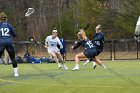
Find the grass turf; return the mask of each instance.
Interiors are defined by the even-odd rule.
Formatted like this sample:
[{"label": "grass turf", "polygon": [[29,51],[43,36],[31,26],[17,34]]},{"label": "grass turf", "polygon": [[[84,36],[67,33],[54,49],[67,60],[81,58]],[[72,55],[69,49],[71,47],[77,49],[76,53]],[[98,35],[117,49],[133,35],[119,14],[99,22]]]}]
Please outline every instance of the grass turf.
[{"label": "grass turf", "polygon": [[[0,93],[87,93],[85,92],[92,93],[105,93],[109,92],[118,93],[139,93],[140,91],[140,61],[116,61],[112,62],[106,61],[105,63],[109,69],[105,70],[104,70],[99,66],[94,70],[92,67],[92,63],[90,63],[85,67],[84,68],[82,61],[80,64],[80,71],[74,71],[68,70],[58,69],[56,64],[52,63],[53,64],[20,64],[18,65],[19,69],[20,76],[18,78],[14,78],[13,74],[13,70],[11,66],[12,65],[0,65]],[[67,62],[67,66],[71,69],[74,65],[74,62]]]}]

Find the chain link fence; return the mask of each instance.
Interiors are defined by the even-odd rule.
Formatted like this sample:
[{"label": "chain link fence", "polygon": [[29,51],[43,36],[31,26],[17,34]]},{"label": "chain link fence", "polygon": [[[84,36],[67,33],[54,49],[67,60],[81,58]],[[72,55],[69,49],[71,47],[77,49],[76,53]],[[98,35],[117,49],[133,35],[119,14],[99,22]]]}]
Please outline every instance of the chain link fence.
[{"label": "chain link fence", "polygon": [[[104,46],[103,52],[98,56],[99,59],[108,60],[135,60],[140,59],[140,42],[136,42],[135,40],[128,39],[125,39],[121,40],[109,40],[105,41]],[[16,55],[19,56],[23,57],[26,53],[28,53],[32,56],[39,58],[45,56],[45,57],[49,57],[47,50],[47,49],[40,45],[36,44],[32,42],[26,41],[21,41],[19,42],[15,42],[15,47]],[[66,54],[65,53],[64,58],[66,61],[70,61],[74,60],[75,55],[78,53],[82,52],[82,47],[79,48],[75,50],[72,50],[71,48],[74,43],[74,41],[69,40],[65,40]]]}]

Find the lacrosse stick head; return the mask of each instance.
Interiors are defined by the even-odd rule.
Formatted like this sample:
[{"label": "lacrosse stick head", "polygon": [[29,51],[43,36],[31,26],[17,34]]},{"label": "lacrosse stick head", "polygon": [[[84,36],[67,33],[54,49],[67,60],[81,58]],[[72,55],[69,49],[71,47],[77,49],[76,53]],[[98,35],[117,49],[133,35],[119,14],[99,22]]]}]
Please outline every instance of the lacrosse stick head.
[{"label": "lacrosse stick head", "polygon": [[35,39],[32,37],[30,37],[29,40],[31,42],[35,42]]},{"label": "lacrosse stick head", "polygon": [[30,16],[33,12],[34,14],[34,8],[28,8],[28,10],[25,14],[26,17]]}]

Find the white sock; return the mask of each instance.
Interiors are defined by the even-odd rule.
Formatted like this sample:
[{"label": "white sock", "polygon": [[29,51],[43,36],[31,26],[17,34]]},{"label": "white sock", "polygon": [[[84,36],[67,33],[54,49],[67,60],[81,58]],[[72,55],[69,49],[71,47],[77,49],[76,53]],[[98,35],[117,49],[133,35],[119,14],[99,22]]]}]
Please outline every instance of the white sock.
[{"label": "white sock", "polygon": [[12,69],[14,69],[14,74],[18,74],[18,68],[17,67]]},{"label": "white sock", "polygon": [[90,60],[88,60],[85,62],[86,64],[90,62]]},{"label": "white sock", "polygon": [[61,67],[61,65],[62,64],[58,63],[58,66]]},{"label": "white sock", "polygon": [[77,64],[76,63],[75,68],[79,69],[79,64]]},{"label": "white sock", "polygon": [[93,66],[97,65],[96,64],[93,60]]}]

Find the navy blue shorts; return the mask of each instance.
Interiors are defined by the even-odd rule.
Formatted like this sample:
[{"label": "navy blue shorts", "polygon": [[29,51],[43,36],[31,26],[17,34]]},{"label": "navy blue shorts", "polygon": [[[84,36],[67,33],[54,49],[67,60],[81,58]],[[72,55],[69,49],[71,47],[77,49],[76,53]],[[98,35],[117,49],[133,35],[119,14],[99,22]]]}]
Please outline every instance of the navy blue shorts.
[{"label": "navy blue shorts", "polygon": [[97,53],[96,49],[87,49],[83,52],[84,54],[87,58],[94,58],[97,54]]},{"label": "navy blue shorts", "polygon": [[4,51],[5,49],[10,52],[14,51],[14,46],[12,42],[1,42],[0,45],[0,51]]}]

